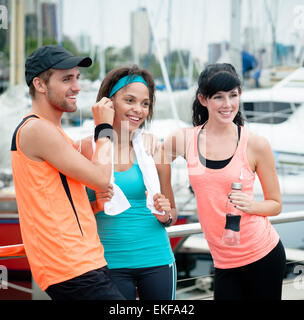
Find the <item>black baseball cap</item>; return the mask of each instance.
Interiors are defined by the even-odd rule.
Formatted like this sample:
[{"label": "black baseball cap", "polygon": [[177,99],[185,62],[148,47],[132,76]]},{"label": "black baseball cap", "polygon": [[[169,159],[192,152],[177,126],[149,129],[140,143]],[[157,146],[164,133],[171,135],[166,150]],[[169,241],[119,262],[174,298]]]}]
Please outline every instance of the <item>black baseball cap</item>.
[{"label": "black baseball cap", "polygon": [[74,56],[71,52],[67,51],[64,47],[57,45],[48,45],[39,48],[32,53],[27,59],[25,65],[25,79],[29,87],[33,79],[41,73],[51,68],[56,69],[71,69],[77,66],[83,67],[87,67],[91,66],[92,62],[91,57],[80,57]]}]

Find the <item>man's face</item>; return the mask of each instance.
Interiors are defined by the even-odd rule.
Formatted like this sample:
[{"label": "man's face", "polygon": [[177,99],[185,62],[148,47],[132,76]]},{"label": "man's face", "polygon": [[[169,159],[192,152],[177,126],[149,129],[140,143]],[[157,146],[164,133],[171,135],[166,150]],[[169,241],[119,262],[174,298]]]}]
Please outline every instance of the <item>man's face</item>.
[{"label": "man's face", "polygon": [[81,89],[79,85],[79,79],[80,75],[79,71],[78,66],[72,69],[64,70],[55,69],[49,80],[47,86],[46,97],[51,105],[56,109],[65,112],[75,112],[77,109],[76,101],[76,97]]}]

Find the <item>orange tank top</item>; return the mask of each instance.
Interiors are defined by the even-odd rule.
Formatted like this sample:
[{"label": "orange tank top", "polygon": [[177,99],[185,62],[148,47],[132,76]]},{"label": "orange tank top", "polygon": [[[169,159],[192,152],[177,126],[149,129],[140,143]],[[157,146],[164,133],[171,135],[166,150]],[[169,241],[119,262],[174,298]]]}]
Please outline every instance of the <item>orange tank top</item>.
[{"label": "orange tank top", "polygon": [[190,143],[187,155],[187,162],[189,178],[190,182],[195,194],[197,203],[198,215],[202,230],[208,243],[213,259],[215,267],[223,269],[239,267],[249,264],[258,260],[267,255],[277,244],[279,240],[279,236],[267,217],[248,214],[238,210],[238,214],[241,214],[240,229],[240,244],[233,247],[222,243],[222,236],[224,231],[226,219],[226,207],[227,197],[231,189],[232,182],[242,182],[242,191],[248,194],[252,200],[254,196],[253,190],[255,175],[251,169],[247,158],[246,151],[249,134],[247,128],[241,127],[241,135],[239,143],[235,153],[228,165],[221,169],[211,169],[204,166],[200,161],[198,155],[198,134],[203,126],[194,127],[194,133]]},{"label": "orange tank top", "polygon": [[[97,233],[96,221],[87,196],[84,185],[66,176],[45,161],[40,162],[29,159],[20,149],[18,140],[21,128],[34,118],[40,118],[40,121],[48,121],[32,114],[24,118],[16,129],[12,140],[11,153],[14,182],[19,215],[21,232],[27,257],[31,268],[32,275],[42,290],[46,290],[48,286],[68,280],[92,270],[100,268],[106,265],[104,257],[104,250]],[[57,128],[69,143],[73,144],[72,140],[67,137],[61,128]]]}]

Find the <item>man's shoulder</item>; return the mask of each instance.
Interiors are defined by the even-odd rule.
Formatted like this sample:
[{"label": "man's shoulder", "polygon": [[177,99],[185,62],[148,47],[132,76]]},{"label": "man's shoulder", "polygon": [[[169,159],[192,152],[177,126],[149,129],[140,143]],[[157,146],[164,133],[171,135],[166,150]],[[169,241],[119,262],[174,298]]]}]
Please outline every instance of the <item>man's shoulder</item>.
[{"label": "man's shoulder", "polygon": [[38,118],[34,118],[29,121],[21,128],[22,134],[23,135],[30,135],[28,136],[35,135],[36,137],[39,135],[43,135],[48,134],[54,132],[58,132],[59,130],[50,122],[44,119]]},{"label": "man's shoulder", "polygon": [[22,126],[19,132],[18,142],[21,151],[29,158],[33,160],[38,161],[45,160],[45,156],[50,153],[55,152],[54,149],[58,144],[64,140],[66,140],[57,127],[49,121],[42,119],[38,118],[27,122],[24,126]]}]

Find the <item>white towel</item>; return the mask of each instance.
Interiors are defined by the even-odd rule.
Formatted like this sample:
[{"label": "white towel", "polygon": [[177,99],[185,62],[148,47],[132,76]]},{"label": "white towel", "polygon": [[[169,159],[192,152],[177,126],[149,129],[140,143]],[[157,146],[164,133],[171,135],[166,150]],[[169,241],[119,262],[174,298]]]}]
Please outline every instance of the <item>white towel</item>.
[{"label": "white towel", "polygon": [[[111,148],[112,157],[112,161],[111,178],[110,182],[113,186],[113,196],[110,201],[105,202],[104,207],[104,212],[108,215],[116,215],[130,208],[131,206],[128,200],[119,186],[114,183],[114,147],[113,142]],[[93,148],[93,152],[95,151],[96,145],[93,137],[92,144]]]},{"label": "white towel", "polygon": [[152,156],[147,154],[143,144],[142,135],[142,131],[139,129],[134,132],[132,140],[133,146],[136,156],[138,164],[142,173],[145,186],[147,190],[147,206],[151,211],[151,212],[155,214],[164,215],[166,212],[160,212],[155,209],[153,197],[156,193],[160,193],[160,184],[158,175],[154,160]]},{"label": "white towel", "polygon": [[[147,190],[147,207],[155,214],[164,215],[164,212],[160,212],[155,209],[153,197],[156,193],[160,193],[160,184],[156,167],[152,156],[146,153],[142,139],[142,131],[139,129],[134,132],[132,140],[133,146],[136,156],[138,164],[142,173],[145,186]],[[111,183],[113,187],[114,194],[111,200],[105,203],[104,208],[105,214],[112,215],[116,215],[130,208],[130,204],[123,192],[114,182],[114,153],[113,142],[112,145],[112,164]],[[95,149],[95,142],[93,138],[92,142],[93,146],[93,152]]]}]

